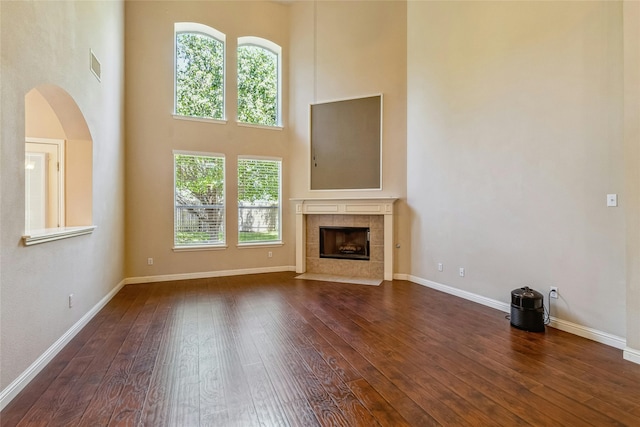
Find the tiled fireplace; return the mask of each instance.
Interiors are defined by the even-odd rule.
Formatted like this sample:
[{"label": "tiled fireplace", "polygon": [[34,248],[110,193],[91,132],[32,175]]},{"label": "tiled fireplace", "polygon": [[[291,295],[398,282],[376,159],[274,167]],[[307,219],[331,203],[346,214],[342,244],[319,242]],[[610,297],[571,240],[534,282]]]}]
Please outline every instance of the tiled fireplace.
[{"label": "tiled fireplace", "polygon": [[[296,273],[314,273],[388,280],[393,280],[393,204],[397,198],[368,198],[366,199],[312,199],[296,200]],[[344,237],[344,231],[339,232],[337,255],[325,257],[320,255],[320,231],[323,227],[330,230],[345,229],[348,237]],[[364,243],[362,239],[353,237],[351,230],[366,230],[368,242]],[[339,255],[342,251],[345,255],[354,251],[362,254],[352,257]],[[362,247],[367,244],[366,257]]]}]

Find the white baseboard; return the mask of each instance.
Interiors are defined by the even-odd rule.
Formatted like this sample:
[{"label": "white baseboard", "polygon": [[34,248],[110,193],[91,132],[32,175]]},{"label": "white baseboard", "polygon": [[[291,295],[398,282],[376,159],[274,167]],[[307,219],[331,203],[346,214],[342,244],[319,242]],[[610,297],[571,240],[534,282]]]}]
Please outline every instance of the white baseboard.
[{"label": "white baseboard", "polygon": [[560,330],[592,340],[615,348],[622,349],[626,348],[626,339],[618,336],[614,335],[588,327],[571,322],[553,317],[550,317],[550,321],[549,326]]},{"label": "white baseboard", "polygon": [[124,279],[104,297],[53,344],[19,376],[3,390],[0,393],[0,411],[26,387],[29,383],[64,347],[122,288],[125,284]]},{"label": "white baseboard", "polygon": [[231,270],[213,271],[190,273],[135,277],[124,279],[125,284],[136,284],[180,280],[197,279],[219,277],[254,274],[278,272],[291,271],[295,271],[295,266],[278,266],[274,267],[267,267],[244,269]]},{"label": "white baseboard", "polygon": [[[628,360],[640,363],[640,351],[630,349],[626,348],[626,342],[625,338],[617,336],[588,327],[564,320],[552,317],[548,326],[567,332],[616,348],[625,350],[624,357]],[[394,278],[400,280],[406,280],[459,297],[493,308],[508,313],[510,312],[510,303],[499,301],[479,295],[425,279],[410,275],[400,274],[395,274]]]},{"label": "white baseboard", "polygon": [[623,355],[624,359],[632,362],[638,364],[640,364],[640,350],[634,349],[628,347],[624,347]]},{"label": "white baseboard", "polygon": [[502,311],[508,313],[510,312],[510,305],[511,304],[489,298],[466,291],[425,279],[420,278],[415,276],[409,275],[409,281],[434,289],[456,296]]}]

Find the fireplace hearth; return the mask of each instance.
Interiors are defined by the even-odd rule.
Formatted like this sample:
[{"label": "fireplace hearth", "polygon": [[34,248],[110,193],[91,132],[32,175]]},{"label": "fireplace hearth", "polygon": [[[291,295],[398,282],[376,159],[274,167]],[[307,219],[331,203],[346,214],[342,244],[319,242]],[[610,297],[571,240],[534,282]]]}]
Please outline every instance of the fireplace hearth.
[{"label": "fireplace hearth", "polygon": [[369,247],[370,243],[370,229],[367,227],[341,227],[333,226],[329,227],[321,226],[319,229],[319,254],[320,258],[328,258],[358,260],[368,261],[370,257]]}]

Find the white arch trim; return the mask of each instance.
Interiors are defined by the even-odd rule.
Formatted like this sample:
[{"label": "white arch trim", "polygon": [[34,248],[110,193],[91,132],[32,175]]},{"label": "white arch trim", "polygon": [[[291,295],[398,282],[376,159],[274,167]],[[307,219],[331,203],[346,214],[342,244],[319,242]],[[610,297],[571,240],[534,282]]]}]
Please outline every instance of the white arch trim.
[{"label": "white arch trim", "polygon": [[174,29],[176,34],[188,32],[189,33],[199,33],[210,36],[224,43],[226,42],[226,35],[216,29],[203,24],[191,22],[178,22],[174,24]]},{"label": "white arch trim", "polygon": [[262,47],[267,49],[279,56],[281,55],[282,48],[277,44],[267,39],[262,38],[254,36],[245,36],[238,38],[238,46],[249,45],[254,45]]}]

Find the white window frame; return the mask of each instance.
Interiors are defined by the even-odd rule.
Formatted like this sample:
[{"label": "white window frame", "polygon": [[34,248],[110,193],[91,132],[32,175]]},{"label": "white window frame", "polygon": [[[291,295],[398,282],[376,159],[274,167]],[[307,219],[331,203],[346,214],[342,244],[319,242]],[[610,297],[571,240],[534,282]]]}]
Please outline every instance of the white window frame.
[{"label": "white window frame", "polygon": [[[223,153],[202,152],[194,151],[173,150],[172,155],[173,166],[172,170],[173,176],[173,213],[174,217],[173,224],[173,234],[172,232],[173,243],[172,248],[174,252],[181,252],[226,249],[228,240],[227,223],[228,212],[227,193],[226,157]],[[223,213],[222,228],[224,232],[224,241],[218,243],[214,243],[195,245],[186,245],[182,246],[176,245],[176,182],[175,163],[177,155],[200,156],[204,157],[223,158]]]},{"label": "white window frame", "polygon": [[[227,124],[227,99],[226,82],[227,78],[226,67],[226,52],[227,48],[226,41],[226,35],[218,30],[203,24],[192,22],[176,22],[174,25],[174,40],[173,68],[174,74],[173,79],[174,85],[173,94],[174,98],[173,107],[173,115],[174,119],[197,121],[223,124]],[[219,41],[223,44],[223,66],[222,64],[223,74],[222,88],[223,94],[223,115],[222,119],[182,115],[177,113],[177,36],[181,33],[195,33],[207,36]]]},{"label": "white window frame", "polygon": [[[282,207],[283,203],[282,196],[282,189],[283,183],[282,179],[283,173],[283,162],[282,158],[278,157],[247,155],[239,155],[236,164],[236,175],[238,176],[237,170],[239,166],[240,160],[254,160],[277,161],[280,165],[279,169],[278,210],[279,227],[278,232],[278,239],[276,240],[263,241],[241,242],[239,240],[239,234],[241,230],[237,229],[238,247],[243,248],[259,246],[262,247],[274,247],[283,245],[282,235],[283,229],[283,222]],[[236,200],[236,207],[239,217],[239,200]],[[237,199],[239,199],[239,191],[237,191]]]},{"label": "white window frame", "polygon": [[[237,107],[236,110],[236,121],[239,126],[255,127],[281,130],[283,126],[282,117],[282,48],[277,44],[267,39],[254,36],[245,36],[243,37],[238,37],[236,51],[242,46],[256,46],[270,51],[277,56],[277,78],[276,121],[276,125],[269,125],[248,123],[239,121]],[[236,80],[237,78],[237,62],[236,64]],[[236,98],[238,98],[237,87],[236,88]]]}]

